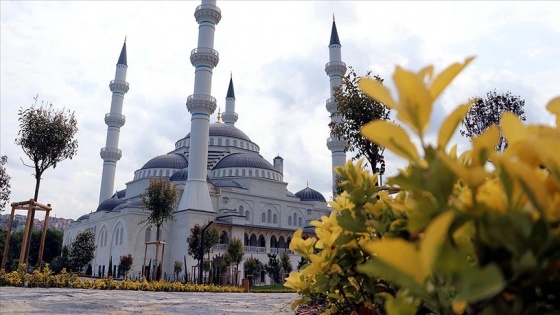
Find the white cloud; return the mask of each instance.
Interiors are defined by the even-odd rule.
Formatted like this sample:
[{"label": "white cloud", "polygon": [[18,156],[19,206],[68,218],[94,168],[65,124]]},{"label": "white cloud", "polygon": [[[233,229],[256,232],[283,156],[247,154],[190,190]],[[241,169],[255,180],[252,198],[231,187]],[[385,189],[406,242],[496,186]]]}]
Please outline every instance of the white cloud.
[{"label": "white cloud", "polygon": [[[328,79],[324,72],[324,65],[328,60],[328,43],[333,12],[335,14],[345,62],[362,75],[369,69],[385,78],[388,86],[396,63],[416,70],[431,62],[439,69],[474,54],[478,57],[455,81],[441,98],[435,110],[432,132],[444,114],[473,95],[483,95],[494,88],[508,90],[525,98],[529,120],[549,123],[553,121],[543,108],[547,101],[558,94],[560,64],[557,57],[560,50],[560,5],[555,2],[377,2],[326,1],[322,2],[248,1],[217,2],[224,15],[216,30],[215,47],[220,52],[220,62],[214,71],[212,92],[223,111],[229,75],[233,71],[239,118],[237,126],[261,146],[261,154],[269,161],[279,153],[285,160],[285,178],[293,192],[303,188],[308,180],[312,187],[330,197],[330,153],[326,147],[328,115],[324,101],[329,98]],[[189,61],[190,51],[196,47],[198,32],[193,15],[197,2],[12,2],[1,1],[0,89],[1,121],[0,154],[9,156],[8,172],[12,177],[12,200],[26,200],[32,196],[34,183],[31,170],[21,165],[22,150],[13,143],[18,131],[17,109],[31,105],[33,96],[73,110],[78,118],[80,148],[77,157],[45,172],[40,193],[41,201],[52,203],[57,216],[74,218],[96,209],[102,165],[98,150],[105,145],[106,129],[103,118],[110,108],[111,93],[107,84],[112,80],[123,39],[127,34],[130,91],[125,97],[123,113],[128,121],[121,130],[120,146],[124,156],[118,164],[114,188],[122,189],[135,171],[151,158],[172,150],[175,142],[190,131],[190,116],[185,106],[186,97],[193,92],[194,70]],[[394,175],[403,162],[388,154],[387,175]],[[465,143],[465,139],[455,136],[454,141]]]}]

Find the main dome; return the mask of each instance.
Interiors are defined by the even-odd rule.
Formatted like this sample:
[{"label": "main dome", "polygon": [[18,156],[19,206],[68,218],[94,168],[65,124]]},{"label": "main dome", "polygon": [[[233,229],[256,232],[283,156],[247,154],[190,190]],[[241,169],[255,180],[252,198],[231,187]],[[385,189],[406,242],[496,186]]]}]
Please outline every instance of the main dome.
[{"label": "main dome", "polygon": [[317,201],[326,202],[325,198],[322,194],[315,190],[308,187],[306,187],[306,188],[302,190],[295,193],[296,198],[297,196],[302,201]]},{"label": "main dome", "polygon": [[[243,132],[234,126],[221,123],[214,123],[209,125],[209,136],[216,136],[229,137],[241,139],[247,141],[251,141],[249,137]],[[189,132],[185,138],[190,138],[190,134]]]},{"label": "main dome", "polygon": [[115,198],[109,198],[99,204],[98,209],[97,207],[96,212],[103,211],[107,211],[109,212],[113,210],[119,205],[120,205],[126,202],[126,201],[121,199]]},{"label": "main dome", "polygon": [[220,160],[213,169],[217,169],[237,167],[245,167],[265,169],[275,171],[277,170],[259,154],[251,153],[235,153],[227,156]]},{"label": "main dome", "polygon": [[153,158],[146,163],[141,169],[160,168],[167,168],[182,169],[188,167],[188,163],[186,158],[180,154],[175,153],[173,154],[167,154],[158,156]]}]

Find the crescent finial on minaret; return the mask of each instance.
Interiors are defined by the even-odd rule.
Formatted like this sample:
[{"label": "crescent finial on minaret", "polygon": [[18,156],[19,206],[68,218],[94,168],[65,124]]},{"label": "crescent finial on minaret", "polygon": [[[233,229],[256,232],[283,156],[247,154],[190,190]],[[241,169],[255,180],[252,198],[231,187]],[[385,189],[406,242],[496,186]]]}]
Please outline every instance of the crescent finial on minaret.
[{"label": "crescent finial on minaret", "polygon": [[223,123],[222,119],[221,110],[219,106],[218,110],[217,119],[216,123],[218,124],[222,124]]},{"label": "crescent finial on minaret", "polygon": [[[125,37],[124,41],[125,43],[127,39],[127,35],[125,35]],[[334,15],[333,14],[333,16],[334,16]]]},{"label": "crescent finial on minaret", "polygon": [[333,23],[335,20],[335,14],[333,12]]}]

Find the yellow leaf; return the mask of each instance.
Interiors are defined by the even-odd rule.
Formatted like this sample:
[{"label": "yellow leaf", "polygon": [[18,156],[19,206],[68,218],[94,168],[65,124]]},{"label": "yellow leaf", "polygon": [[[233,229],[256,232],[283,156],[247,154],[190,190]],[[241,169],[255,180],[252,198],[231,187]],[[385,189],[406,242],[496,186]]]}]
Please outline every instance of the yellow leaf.
[{"label": "yellow leaf", "polygon": [[509,145],[511,145],[516,142],[524,139],[530,136],[529,132],[517,115],[510,112],[507,112],[502,115],[501,120],[501,126],[504,136],[507,140]]},{"label": "yellow leaf", "polygon": [[478,137],[473,137],[472,139],[473,145],[472,164],[477,166],[481,166],[485,164],[487,159],[491,152],[495,151],[495,148],[499,142],[500,136],[498,127],[496,125],[492,125]]},{"label": "yellow leaf", "polygon": [[396,117],[401,121],[407,124],[416,132],[420,135],[422,135],[428,127],[433,103],[433,98],[422,80],[414,73],[397,66],[393,79],[398,90],[399,94],[399,109]]},{"label": "yellow leaf", "polygon": [[433,99],[435,100],[441,93],[458,74],[475,58],[473,57],[468,57],[463,64],[455,63],[450,66],[439,74],[434,80],[430,88],[430,92]]},{"label": "yellow leaf", "polygon": [[419,156],[415,146],[411,141],[407,133],[400,127],[392,123],[382,120],[377,120],[364,125],[361,130],[361,134],[373,142],[390,150],[396,154],[407,159],[417,162],[419,160]]},{"label": "yellow leaf", "polygon": [[425,232],[424,237],[421,241],[420,246],[420,255],[422,268],[425,275],[431,275],[432,271],[433,265],[438,256],[439,249],[444,241],[450,226],[454,218],[454,214],[451,210],[441,214],[434,219],[427,228]]},{"label": "yellow leaf", "polygon": [[469,102],[459,106],[448,116],[443,123],[440,129],[438,137],[438,147],[445,148],[449,140],[455,131],[457,127],[461,122],[467,113],[474,101],[474,100],[469,101]]},{"label": "yellow leaf", "polygon": [[414,244],[408,242],[401,239],[381,239],[383,240],[370,242],[364,245],[364,249],[371,254],[375,254],[378,259],[416,280],[422,286],[427,276],[418,265],[420,261],[419,256],[415,248]]},{"label": "yellow leaf", "polygon": [[467,305],[467,302],[463,300],[459,300],[461,301],[453,301],[452,308],[454,313],[457,314],[463,314]]},{"label": "yellow leaf", "polygon": [[371,98],[376,100],[384,104],[388,107],[394,109],[398,109],[398,107],[391,95],[390,91],[384,86],[379,81],[367,78],[363,78],[359,80],[358,87],[367,95]]},{"label": "yellow leaf", "polygon": [[556,115],[556,125],[559,129],[560,127],[560,97],[557,97],[553,99],[547,104],[546,109],[550,112]]},{"label": "yellow leaf", "polygon": [[418,77],[423,81],[424,81],[426,77],[427,77],[430,81],[433,75],[433,66],[431,65],[429,65],[418,72]]}]

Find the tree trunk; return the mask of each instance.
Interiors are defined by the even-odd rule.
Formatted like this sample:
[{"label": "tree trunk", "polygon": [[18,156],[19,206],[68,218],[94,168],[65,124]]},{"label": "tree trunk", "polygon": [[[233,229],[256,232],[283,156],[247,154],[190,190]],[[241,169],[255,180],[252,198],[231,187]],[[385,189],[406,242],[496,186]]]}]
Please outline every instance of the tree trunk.
[{"label": "tree trunk", "polygon": [[[31,239],[35,214],[35,209],[33,208],[30,215],[31,225],[30,229],[28,233],[28,239],[25,256],[24,257],[24,262],[19,262],[22,263],[28,264],[30,248],[31,248]],[[36,183],[34,195],[34,201],[38,201],[38,196],[41,178],[42,173],[40,173],[36,168]]]}]

